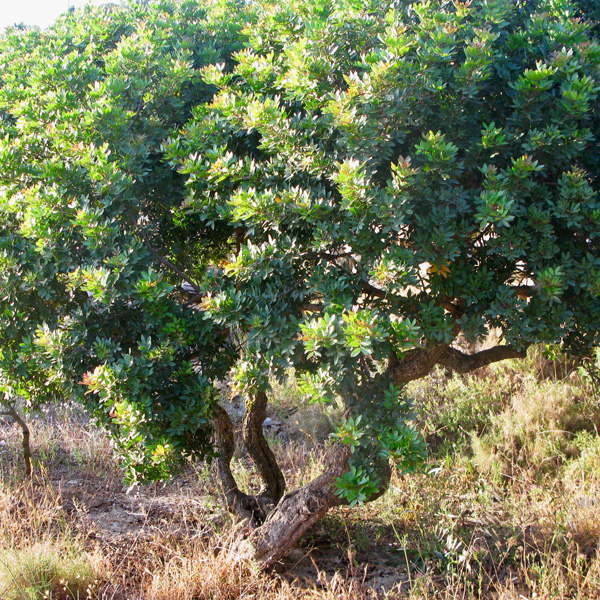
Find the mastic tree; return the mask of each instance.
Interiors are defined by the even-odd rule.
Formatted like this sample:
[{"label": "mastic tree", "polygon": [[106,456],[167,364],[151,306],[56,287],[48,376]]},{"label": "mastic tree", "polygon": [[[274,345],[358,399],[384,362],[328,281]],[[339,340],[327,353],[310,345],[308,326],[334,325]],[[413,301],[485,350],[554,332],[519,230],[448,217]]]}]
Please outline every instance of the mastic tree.
[{"label": "mastic tree", "polygon": [[[116,438],[132,481],[166,474],[175,460],[187,456],[211,456],[228,510],[247,520],[252,531],[239,548],[265,566],[271,565],[333,506],[369,501],[385,491],[393,467],[409,472],[423,458],[424,446],[412,425],[403,386],[441,366],[461,374],[503,359],[522,357],[532,343],[560,344],[568,353],[585,354],[598,344],[600,327],[600,108],[600,50],[596,4],[585,0],[473,0],[467,2],[380,0],[265,1],[232,3],[164,2],[98,9],[68,16],[46,32],[7,32],[0,55],[2,267],[3,373],[15,380],[46,381],[90,403]],[[319,403],[340,399],[346,406],[346,420],[337,432],[321,476],[286,495],[285,479],[261,430],[273,379],[283,379],[292,367],[304,393]],[[241,437],[262,486],[256,495],[242,492],[230,468],[235,446],[234,424],[216,399],[212,386],[227,373],[247,402]],[[487,338],[492,331],[499,343],[485,350],[464,350]]]}]

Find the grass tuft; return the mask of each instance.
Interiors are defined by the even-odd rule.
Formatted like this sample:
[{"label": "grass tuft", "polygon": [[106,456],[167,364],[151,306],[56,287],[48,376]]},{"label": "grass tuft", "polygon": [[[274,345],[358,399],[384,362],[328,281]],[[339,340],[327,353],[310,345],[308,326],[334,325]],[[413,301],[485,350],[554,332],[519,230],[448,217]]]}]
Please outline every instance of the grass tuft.
[{"label": "grass tuft", "polygon": [[66,548],[50,541],[31,544],[25,548],[6,550],[0,554],[0,597],[4,600],[18,600],[49,599],[60,600],[75,599],[80,600],[93,598],[96,575],[90,559],[84,551],[76,547]]}]

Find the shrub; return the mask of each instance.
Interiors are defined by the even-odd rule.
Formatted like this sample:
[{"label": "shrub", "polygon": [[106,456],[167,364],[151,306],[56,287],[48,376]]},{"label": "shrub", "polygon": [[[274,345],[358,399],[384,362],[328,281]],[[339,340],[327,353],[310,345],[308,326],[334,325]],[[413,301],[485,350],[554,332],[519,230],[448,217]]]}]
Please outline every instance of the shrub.
[{"label": "shrub", "polygon": [[592,432],[600,423],[600,411],[581,394],[581,389],[566,382],[538,381],[531,376],[522,381],[522,387],[513,395],[511,403],[494,421],[490,430],[480,435],[473,433],[472,444],[476,464],[486,469],[495,464],[504,474],[510,474],[515,467],[529,469],[535,472],[555,469],[568,459],[578,456],[581,451],[581,444],[578,440],[589,439],[581,432]]}]

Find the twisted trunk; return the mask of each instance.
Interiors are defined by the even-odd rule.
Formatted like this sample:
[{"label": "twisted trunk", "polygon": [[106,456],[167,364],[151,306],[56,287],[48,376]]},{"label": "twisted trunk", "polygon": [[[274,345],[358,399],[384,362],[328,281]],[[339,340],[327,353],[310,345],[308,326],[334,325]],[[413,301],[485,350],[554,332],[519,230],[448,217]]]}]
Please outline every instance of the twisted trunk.
[{"label": "twisted trunk", "polygon": [[[338,490],[336,479],[342,477],[349,469],[351,450],[349,445],[338,443],[329,450],[324,461],[326,466],[324,472],[308,484],[285,495],[263,524],[252,532],[248,538],[240,543],[238,550],[243,557],[254,561],[262,569],[268,569],[283,558],[291,548],[295,546],[308,529],[321,520],[328,511],[337,506],[346,505],[348,501],[336,494]],[[368,501],[375,500],[387,490],[391,476],[391,469],[387,459],[379,460],[375,459],[377,473],[380,480],[378,491]]]},{"label": "twisted trunk", "polygon": [[276,505],[282,497],[285,491],[285,479],[273,453],[264,436],[262,425],[265,419],[268,400],[267,394],[261,390],[248,403],[247,410],[243,421],[242,432],[243,441],[248,452],[257,469],[259,476],[262,481],[262,488],[258,496]]},{"label": "twisted trunk", "polygon": [[[216,405],[212,422],[215,430],[215,444],[219,452],[214,464],[215,473],[220,483],[221,492],[226,509],[240,520],[246,520],[250,531],[249,537],[240,541],[236,549],[243,558],[252,560],[262,569],[267,569],[283,558],[288,551],[296,545],[309,528],[319,521],[331,508],[348,503],[337,494],[336,480],[349,470],[348,464],[351,454],[350,445],[339,443],[330,449],[324,460],[325,468],[324,472],[308,484],[290,493],[283,495],[284,479],[273,454],[262,436],[262,426],[267,395],[258,402],[249,406],[244,422],[243,435],[264,484],[263,489],[256,497],[243,493],[236,484],[230,465],[235,450],[234,431],[230,417],[222,407]],[[381,484],[378,493],[372,499],[378,497],[387,490],[391,473],[387,460],[376,465]],[[261,428],[260,435],[256,431],[257,423]]]},{"label": "twisted trunk", "polygon": [[289,550],[295,546],[307,530],[321,519],[331,508],[345,503],[337,494],[336,478],[342,476],[348,469],[348,463],[351,453],[348,445],[338,444],[331,449],[326,458],[326,470],[314,480],[303,487],[285,495],[263,524],[252,532],[248,539],[240,543],[239,550],[243,557],[257,562],[262,570],[271,567],[283,557]]},{"label": "twisted trunk", "polygon": [[[349,470],[350,446],[339,443],[332,447],[325,458],[325,471],[302,488],[284,495],[285,481],[274,456],[264,437],[262,429],[268,397],[262,392],[255,395],[248,404],[242,430],[245,445],[256,466],[263,485],[261,492],[256,497],[245,494],[238,489],[230,469],[230,463],[235,449],[233,427],[227,413],[219,406],[215,411],[216,442],[219,455],[216,464],[216,472],[220,480],[227,508],[241,519],[248,519],[252,527],[247,538],[239,541],[236,550],[242,558],[251,560],[262,569],[270,568],[298,543],[301,537],[332,508],[347,503],[337,493],[336,480]],[[525,352],[509,346],[499,346],[470,355],[465,354],[447,345],[437,345],[432,347],[414,349],[399,359],[395,354],[390,357],[387,372],[397,386],[428,375],[437,363],[459,372],[466,372],[503,359],[524,357]],[[378,493],[371,500],[383,494],[389,485],[391,470],[388,461],[373,457],[373,465],[380,481]]]}]

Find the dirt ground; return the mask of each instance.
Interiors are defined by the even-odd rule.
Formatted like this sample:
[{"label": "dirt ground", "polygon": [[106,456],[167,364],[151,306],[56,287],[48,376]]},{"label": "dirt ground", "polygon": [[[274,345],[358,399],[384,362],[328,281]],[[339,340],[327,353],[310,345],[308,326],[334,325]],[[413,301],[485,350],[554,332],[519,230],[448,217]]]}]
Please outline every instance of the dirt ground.
[{"label": "dirt ground", "polygon": [[[90,547],[97,547],[116,561],[115,570],[124,574],[123,584],[129,587],[137,583],[141,554],[147,553],[149,544],[156,546],[156,552],[161,552],[160,540],[168,541],[163,550],[167,551],[176,539],[182,543],[195,537],[209,537],[219,531],[231,526],[228,516],[224,514],[213,493],[208,494],[194,473],[180,476],[168,485],[155,484],[126,490],[116,475],[92,478],[89,473],[79,473],[70,466],[54,469],[51,475],[52,492],[60,502],[65,512],[87,539]],[[393,531],[378,531],[376,541],[362,530],[358,545],[353,537],[352,526],[345,523],[345,509],[339,509],[333,517],[317,525],[305,537],[300,545],[276,568],[278,574],[288,580],[308,585],[334,577],[337,571],[378,592],[386,592],[410,581],[407,561],[414,573],[418,568],[403,552],[395,538]],[[128,562],[136,568],[132,571],[127,568]]]}]

